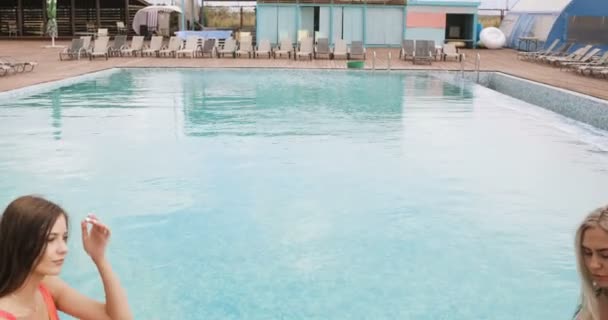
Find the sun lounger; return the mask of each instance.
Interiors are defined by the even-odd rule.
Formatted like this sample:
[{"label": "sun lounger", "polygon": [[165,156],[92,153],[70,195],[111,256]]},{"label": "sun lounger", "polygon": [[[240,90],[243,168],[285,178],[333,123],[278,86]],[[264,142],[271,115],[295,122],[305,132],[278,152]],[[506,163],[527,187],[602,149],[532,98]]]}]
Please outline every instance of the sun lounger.
[{"label": "sun lounger", "polygon": [[212,58],[214,54],[215,47],[216,41],[215,39],[205,39],[201,50],[201,56],[204,57],[207,53],[211,59]]},{"label": "sun lounger", "polygon": [[577,61],[578,61],[583,58],[592,47],[591,45],[587,45],[587,46],[578,49],[572,53],[566,56],[548,57],[544,59],[544,62],[557,65],[561,62],[572,61],[572,62]]},{"label": "sun lounger", "polygon": [[560,70],[563,70],[564,68],[569,69],[569,67],[578,65],[583,64],[589,63],[592,59],[595,56],[602,50],[597,48],[590,51],[585,55],[580,58],[581,59],[570,61],[558,61],[557,64],[560,68]]},{"label": "sun lounger", "polygon": [[275,50],[274,51],[274,57],[280,57],[283,55],[287,55],[289,59],[290,58],[293,51],[293,45],[290,38],[283,38],[280,42],[280,43],[279,47]]},{"label": "sun lounger", "polygon": [[125,35],[118,35],[120,36],[115,36],[114,40],[111,46],[108,47],[108,55],[111,56],[122,56],[122,50],[126,48],[127,46],[127,36]]},{"label": "sun lounger", "polygon": [[148,46],[144,46],[142,52],[142,56],[150,55],[154,54],[158,57],[160,51],[162,47],[163,37],[161,36],[154,36],[151,38],[150,45]]},{"label": "sun lounger", "polygon": [[545,54],[549,54],[550,53],[556,48],[560,41],[559,39],[555,39],[547,49],[537,51],[533,52],[518,52],[518,59],[528,59],[533,58],[539,55]]},{"label": "sun lounger", "polygon": [[312,37],[308,37],[301,40],[301,45],[297,53],[296,54],[296,60],[300,57],[308,57],[311,61],[313,58],[313,41]]},{"label": "sun lounger", "polygon": [[252,57],[253,49],[252,44],[252,40],[251,36],[245,36],[241,35],[241,39],[239,42],[239,48],[236,52],[236,56],[240,57],[241,55],[245,55],[245,54],[250,58]]},{"label": "sun lounger", "polygon": [[185,57],[187,55],[193,58],[195,57],[198,46],[198,37],[194,36],[189,36],[186,41],[184,48],[176,51],[176,57],[184,56]]},{"label": "sun lounger", "polygon": [[255,56],[256,58],[260,56],[261,55],[267,55],[269,59],[272,55],[272,50],[271,45],[269,40],[265,39],[264,39],[262,40],[261,40],[259,45],[255,52]]},{"label": "sun lounger", "polygon": [[457,48],[456,47],[453,43],[448,43],[444,45],[442,54],[443,56],[443,60],[446,61],[448,57],[449,58],[453,58],[458,61],[462,61],[463,57],[463,54],[458,52]]},{"label": "sun lounger", "polygon": [[236,40],[232,38],[227,38],[229,39],[226,39],[222,48],[218,50],[217,51],[217,56],[218,58],[223,57],[227,54],[228,54],[234,58],[236,57]]},{"label": "sun lounger", "polygon": [[414,40],[410,40],[404,39],[402,41],[402,46],[400,52],[399,59],[407,60],[408,57],[413,58],[415,47]]},{"label": "sun lounger", "polygon": [[88,53],[90,61],[91,60],[99,56],[103,56],[107,60],[109,56],[108,53],[108,47],[109,37],[105,36],[106,37],[99,37],[94,41],[94,45],[93,50]]},{"label": "sun lounger", "polygon": [[317,59],[322,56],[327,58],[330,59],[332,58],[332,54],[330,49],[329,46],[329,40],[326,38],[320,38],[317,40],[317,44],[314,51],[314,58]]},{"label": "sun lounger", "polygon": [[172,36],[169,41],[169,42],[168,46],[163,48],[160,50],[158,55],[163,57],[167,56],[176,57],[176,52],[180,49],[182,44],[182,40],[178,37],[176,36]]},{"label": "sun lounger", "polygon": [[138,52],[142,56],[143,44],[144,46],[144,36],[134,36],[131,41],[131,45],[130,47],[126,47],[121,50],[121,55],[137,56]]},{"label": "sun lounger", "polygon": [[362,41],[352,41],[349,56],[350,54],[350,58],[353,58],[353,56],[361,57],[364,61],[366,58],[366,50],[364,46]]},{"label": "sun lounger", "polygon": [[416,40],[415,43],[415,50],[414,55],[412,60],[413,64],[417,64],[421,62],[424,62],[430,64],[432,63],[433,56],[426,40]]},{"label": "sun lounger", "polygon": [[84,47],[84,39],[72,39],[72,44],[68,47],[64,48],[64,50],[59,53],[60,59],[61,61],[66,60],[71,60],[76,59],[80,60],[81,55],[86,57],[86,51]]},{"label": "sun lounger", "polygon": [[333,50],[333,55],[334,59],[336,59],[340,57],[342,57],[347,60],[349,59],[349,56],[347,44],[344,39],[337,39]]}]

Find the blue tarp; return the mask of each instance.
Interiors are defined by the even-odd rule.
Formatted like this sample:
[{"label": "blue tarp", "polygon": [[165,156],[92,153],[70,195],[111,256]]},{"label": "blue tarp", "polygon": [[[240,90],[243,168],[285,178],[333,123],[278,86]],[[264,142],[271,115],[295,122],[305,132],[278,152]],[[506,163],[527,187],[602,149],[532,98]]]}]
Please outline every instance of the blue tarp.
[{"label": "blue tarp", "polygon": [[211,39],[229,39],[232,35],[232,31],[228,30],[213,30],[195,31],[189,30],[191,31],[179,31],[175,32],[175,35],[185,40],[190,36],[196,36],[200,38]]},{"label": "blue tarp", "polygon": [[[577,40],[575,39],[569,39],[567,32],[568,28],[568,23],[569,17],[577,16],[588,17],[608,17],[608,0],[573,0],[561,13],[555,22],[547,38],[547,43],[549,43],[556,39],[563,41],[570,40]],[[593,44],[595,48],[600,48],[603,50],[608,50],[608,43],[604,43],[602,44]],[[588,44],[586,43],[577,43],[571,50],[575,50],[580,47]],[[608,23],[608,18],[607,20],[603,23]]]},{"label": "blue tarp", "polygon": [[533,34],[536,22],[544,17],[556,17],[559,13],[552,12],[538,13],[529,13],[524,12],[520,13],[513,13],[510,15],[518,17],[509,37],[507,39],[507,46],[513,48],[518,48],[519,42],[520,37],[529,37],[533,36],[538,37],[540,36],[540,41],[545,43],[549,42],[542,38],[542,35],[537,35]]}]

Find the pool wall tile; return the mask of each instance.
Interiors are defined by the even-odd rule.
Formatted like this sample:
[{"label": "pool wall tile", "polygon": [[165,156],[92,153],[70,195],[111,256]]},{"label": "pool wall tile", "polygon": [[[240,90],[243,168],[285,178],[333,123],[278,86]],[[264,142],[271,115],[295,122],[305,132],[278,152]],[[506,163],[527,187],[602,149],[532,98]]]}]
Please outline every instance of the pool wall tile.
[{"label": "pool wall tile", "polygon": [[604,130],[608,130],[608,101],[566,90],[527,80],[500,73],[491,73],[489,83],[484,84],[481,80],[480,84],[484,85],[491,89],[510,96],[524,101],[550,110],[567,117],[593,126]]}]

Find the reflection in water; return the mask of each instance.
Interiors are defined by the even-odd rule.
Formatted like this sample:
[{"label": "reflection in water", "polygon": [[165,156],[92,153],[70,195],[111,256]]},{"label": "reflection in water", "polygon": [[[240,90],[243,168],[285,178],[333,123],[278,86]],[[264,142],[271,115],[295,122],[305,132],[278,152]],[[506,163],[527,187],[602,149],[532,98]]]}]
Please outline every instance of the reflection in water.
[{"label": "reflection in water", "polygon": [[442,98],[452,96],[456,99],[464,99],[470,103],[470,90],[464,98],[454,86],[433,78],[405,76],[404,74],[378,73],[373,74],[359,73],[337,73],[328,78],[326,72],[308,72],[305,81],[300,74],[289,71],[268,71],[272,75],[252,73],[245,76],[235,77],[235,72],[216,72],[211,71],[203,73],[187,72],[180,74],[184,106],[185,132],[189,135],[214,135],[223,134],[258,135],[306,134],[306,127],[311,121],[326,129],[317,134],[338,134],[345,118],[365,126],[371,122],[400,123],[404,109],[408,107],[405,91],[417,96]]},{"label": "reflection in water", "polygon": [[51,93],[52,116],[52,125],[55,129],[53,132],[54,140],[61,140],[61,120],[62,122],[61,115],[61,105],[62,107],[60,96],[58,90]]}]

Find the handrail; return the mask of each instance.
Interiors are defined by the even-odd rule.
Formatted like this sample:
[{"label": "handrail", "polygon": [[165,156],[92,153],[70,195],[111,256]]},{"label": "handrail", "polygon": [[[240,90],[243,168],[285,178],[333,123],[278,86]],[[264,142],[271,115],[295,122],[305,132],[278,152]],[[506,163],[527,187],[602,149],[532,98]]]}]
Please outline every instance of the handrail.
[{"label": "handrail", "polygon": [[460,61],[460,68],[461,66],[460,73],[461,79],[464,79],[464,59],[461,58]]},{"label": "handrail", "polygon": [[479,53],[477,53],[476,58],[475,64],[476,76],[476,82],[479,83],[480,71],[481,57]]},{"label": "handrail", "polygon": [[376,67],[375,68],[376,62],[376,55],[377,57],[376,51],[373,51],[372,60],[372,70],[375,71]]}]

